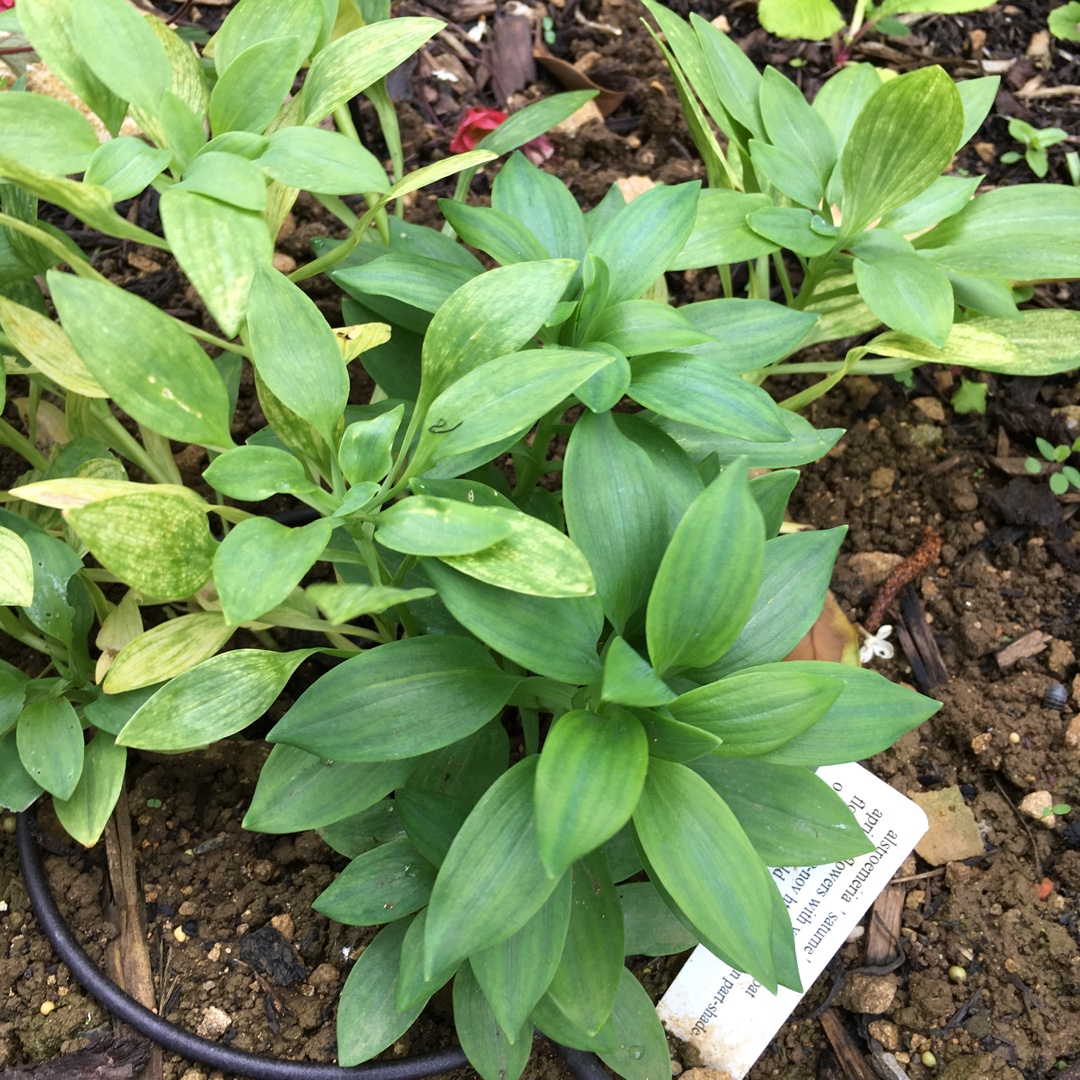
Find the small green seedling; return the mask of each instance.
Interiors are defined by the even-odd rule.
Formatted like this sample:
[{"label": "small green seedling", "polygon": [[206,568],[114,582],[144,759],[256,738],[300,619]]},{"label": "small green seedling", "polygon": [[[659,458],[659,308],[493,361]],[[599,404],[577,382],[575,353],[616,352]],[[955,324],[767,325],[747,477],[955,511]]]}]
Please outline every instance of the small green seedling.
[{"label": "small green seedling", "polygon": [[954,411],[959,415],[965,415],[972,412],[986,414],[986,403],[987,387],[985,383],[961,378],[960,385],[949,400]]},{"label": "small green seedling", "polygon": [[[1040,179],[1047,175],[1049,165],[1047,148],[1068,139],[1068,133],[1060,128],[1037,129],[1023,120],[1014,119],[1008,125],[1009,135],[1026,146],[1023,156],[1032,172]],[[1019,161],[1022,155],[1015,151],[1009,151],[1001,156],[1002,163],[1009,164]]]},{"label": "small green seedling", "polygon": [[[1073,452],[1080,451],[1080,438],[1074,441],[1072,445],[1062,444],[1055,446],[1043,438],[1037,438],[1036,443],[1040,453],[1047,463],[1056,464],[1065,462]],[[1048,482],[1051,489],[1056,495],[1064,495],[1071,485],[1080,490],[1080,471],[1072,466],[1063,464],[1061,471],[1051,473]],[[1040,473],[1043,466],[1039,459],[1029,455],[1025,460],[1025,468],[1032,475]]]},{"label": "small green seedling", "polygon": [[1042,812],[1042,817],[1047,817],[1052,815],[1061,816],[1070,813],[1072,809],[1070,805],[1062,803],[1060,804],[1054,804],[1053,806],[1044,808]]},{"label": "small green seedling", "polygon": [[1072,41],[1080,41],[1080,2],[1072,1],[1050,12],[1048,19],[1048,27],[1052,35],[1060,39]]}]

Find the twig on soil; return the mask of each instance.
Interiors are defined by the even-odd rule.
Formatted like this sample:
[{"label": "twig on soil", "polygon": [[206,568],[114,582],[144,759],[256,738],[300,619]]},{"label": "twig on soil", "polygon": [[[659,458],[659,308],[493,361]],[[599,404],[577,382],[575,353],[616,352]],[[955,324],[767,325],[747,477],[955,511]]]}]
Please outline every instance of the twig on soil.
[{"label": "twig on soil", "polygon": [[916,874],[891,879],[890,884],[894,885],[944,875],[946,867],[938,867],[936,869]]},{"label": "twig on soil", "polygon": [[1008,796],[1003,785],[998,777],[994,774],[993,779],[1001,794],[1014,813],[1027,834],[1032,848],[1032,854],[1035,867],[1035,882],[1042,881],[1043,872],[1036,839],[1029,826]]}]

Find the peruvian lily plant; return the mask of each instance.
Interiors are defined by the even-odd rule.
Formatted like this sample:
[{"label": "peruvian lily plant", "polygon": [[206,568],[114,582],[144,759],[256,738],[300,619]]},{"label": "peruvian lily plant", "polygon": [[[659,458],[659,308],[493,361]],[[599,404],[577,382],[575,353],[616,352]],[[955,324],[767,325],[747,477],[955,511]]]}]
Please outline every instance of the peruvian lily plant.
[{"label": "peruvian lily plant", "polygon": [[[177,753],[237,734],[264,713],[305,659],[320,653],[325,668],[278,721],[245,825],[271,833],[316,829],[351,862],[315,905],[332,919],[383,927],[353,967],[339,1002],[338,1060],[350,1066],[384,1051],[450,980],[463,1049],[484,1080],[515,1080],[526,1064],[535,1027],[564,1044],[594,1051],[628,1080],[668,1074],[666,1039],[647,994],[622,965],[626,953],[664,954],[700,942],[771,989],[799,986],[790,923],[768,867],[850,859],[872,846],[845,805],[813,768],[872,755],[933,714],[938,704],[855,666],[784,659],[818,618],[844,530],[780,532],[797,465],[820,457],[842,433],[817,431],[740,374],[778,362],[815,328],[821,313],[735,297],[673,310],[660,283],[699,228],[703,195],[697,184],[657,189],[626,205],[616,191],[584,215],[562,184],[516,154],[497,176],[490,209],[443,203],[449,228],[502,265],[488,270],[455,238],[386,217],[394,197],[459,171],[462,197],[472,168],[535,137],[582,100],[572,94],[523,110],[489,133],[477,149],[396,181],[358,144],[329,143],[316,123],[380,78],[439,26],[434,20],[386,20],[330,38],[335,6],[319,2],[316,22],[292,23],[292,5],[242,0],[214,40],[211,79],[159,25],[118,0],[86,0],[87,8],[150,60],[123,67],[91,49],[82,6],[20,0],[24,28],[36,48],[113,129],[131,112],[146,132],[90,146],[80,113],[21,92],[0,96],[0,112],[17,137],[0,158],[8,263],[0,287],[5,372],[28,420],[0,431],[31,467],[0,510],[0,628],[49,659],[32,672],[0,668],[0,803],[20,809],[48,791],[65,826],[87,845],[97,838],[119,792],[128,747]],[[172,251],[224,335],[200,332],[102,278],[67,238],[35,221],[35,196],[61,204],[98,230]],[[272,238],[298,186],[334,198],[367,192],[348,239],[326,243],[289,279],[271,264]],[[112,203],[150,184],[160,191],[164,237],[133,227]],[[325,271],[348,293],[336,331],[296,282]],[[234,442],[237,389],[246,370],[267,424]],[[182,482],[170,441],[206,460],[198,490]],[[280,521],[260,511],[272,495],[297,500],[300,512]],[[357,404],[350,364],[364,364],[378,389]],[[288,73],[251,116],[267,69]],[[301,60],[312,56],[302,91],[282,105]],[[55,320],[36,281],[43,272]]]},{"label": "peruvian lily plant", "polygon": [[[1080,191],[1058,185],[1019,185],[978,194],[979,179],[943,174],[958,151],[972,138],[992,105],[999,80],[992,76],[955,84],[939,66],[889,78],[868,64],[851,65],[831,77],[810,105],[793,84],[771,68],[762,74],[728,36],[696,15],[687,23],[653,0],[642,0],[663,33],[657,39],[672,72],[687,121],[708,174],[693,232],[673,265],[685,269],[718,265],[727,295],[733,295],[733,265],[747,263],[749,296],[770,297],[773,280],[792,309],[822,315],[800,347],[868,333],[884,324],[886,331],[849,350],[843,360],[787,360],[741,374],[757,382],[774,373],[826,374],[827,378],[785,403],[799,409],[850,372],[896,373],[929,361],[994,372],[1046,376],[1080,365],[1080,313],[1058,310],[1019,310],[1037,282],[1080,278]],[[709,121],[727,138],[723,149]]]}]

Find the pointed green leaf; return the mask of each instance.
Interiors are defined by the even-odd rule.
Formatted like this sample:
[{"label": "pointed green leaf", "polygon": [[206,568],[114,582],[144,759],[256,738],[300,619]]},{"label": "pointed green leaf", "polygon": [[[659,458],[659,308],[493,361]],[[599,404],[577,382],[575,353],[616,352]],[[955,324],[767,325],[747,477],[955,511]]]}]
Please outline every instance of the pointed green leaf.
[{"label": "pointed green leaf", "polygon": [[349,391],[348,374],[333,332],[314,302],[295,285],[271,266],[261,263],[257,268],[251,290],[248,326],[254,362],[264,383],[284,405],[315,427],[329,444],[334,443],[334,429],[343,414]]},{"label": "pointed green leaf", "polygon": [[234,130],[262,133],[278,112],[292,88],[297,69],[303,59],[299,54],[301,43],[297,37],[274,37],[251,45],[230,64],[218,80],[210,96],[209,113],[211,129],[215,136]]},{"label": "pointed green leaf", "polygon": [[35,782],[24,767],[19,756],[17,745],[17,732],[10,731],[0,739],[0,806],[15,812],[23,811],[33,804],[42,793],[43,788]]},{"label": "pointed green leaf", "polygon": [[604,1026],[596,1035],[589,1035],[574,1017],[569,1017],[545,994],[536,1004],[530,1018],[537,1029],[556,1043],[576,1049],[590,1051],[596,1053],[602,1050],[614,1052],[618,1049],[618,1040],[609,1026]]},{"label": "pointed green leaf", "polygon": [[632,356],[693,346],[710,340],[710,336],[697,329],[687,322],[684,312],[654,300],[627,300],[604,308],[589,328],[590,337],[607,343],[626,356]]},{"label": "pointed green leaf", "polygon": [[98,141],[90,122],[72,105],[38,93],[12,93],[0,95],[0,126],[4,131],[6,153],[41,171],[61,175],[84,172],[91,156],[98,147]]},{"label": "pointed green leaf", "polygon": [[299,528],[288,528],[268,518],[248,518],[234,526],[216,550],[213,562],[215,583],[226,620],[233,626],[252,621],[284,601],[320,556],[334,528],[328,520],[321,519]]},{"label": "pointed green leaf", "polygon": [[824,190],[837,159],[836,143],[825,121],[808,103],[799,88],[790,80],[773,67],[767,67],[763,73],[759,101],[764,126],[770,142],[775,147],[781,147],[809,166]]},{"label": "pointed green leaf", "polygon": [[338,853],[352,859],[383,844],[406,837],[396,810],[395,800],[387,798],[382,800],[365,810],[318,829],[319,836]]},{"label": "pointed green leaf", "polygon": [[672,716],[681,722],[694,725],[719,737],[723,742],[715,753],[726,756],[756,757],[775,749],[799,735],[821,719],[841,694],[843,685],[838,679],[791,670],[788,663],[775,663],[747,669],[684,694],[668,706]]},{"label": "pointed green leaf", "polygon": [[144,632],[123,647],[114,659],[102,685],[107,695],[118,694],[171,679],[216,654],[235,631],[218,612],[198,612],[168,620]]},{"label": "pointed green leaf", "polygon": [[843,236],[852,237],[887,211],[905,204],[933,184],[949,163],[959,143],[963,127],[963,104],[950,77],[939,67],[927,67],[890,80],[876,90],[859,114],[840,156],[840,171],[843,183],[842,224]]},{"label": "pointed green leaf", "polygon": [[119,496],[64,511],[64,516],[105,568],[127,584],[158,599],[178,599],[197,592],[209,577],[217,543],[210,533],[204,513],[184,495],[150,492]]},{"label": "pointed green leaf", "polygon": [[837,664],[824,661],[797,661],[790,664],[796,672],[814,675],[826,675],[844,683],[842,693],[821,719],[805,732],[764,756],[764,760],[780,764],[817,766],[859,760],[888,748],[903,734],[921,724],[941,708],[941,703],[891,682],[878,673],[844,664]]},{"label": "pointed green leaf", "polygon": [[119,745],[170,752],[193,749],[236,733],[259,718],[274,702],[299,664],[317,650],[310,649],[279,653],[256,649],[242,649],[215,656],[173,678],[152,696],[132,717],[116,738]]},{"label": "pointed green leaf", "polygon": [[299,62],[307,59],[315,49],[323,21],[323,5],[321,0],[294,0],[285,6],[274,0],[241,0],[232,8],[213,41],[213,59],[218,76],[222,78],[231,65],[244,51],[265,40],[295,37],[298,42]]},{"label": "pointed green leaf", "polygon": [[379,614],[398,604],[406,604],[434,595],[433,590],[420,588],[416,589],[398,589],[390,587],[343,584],[316,583],[307,588],[307,594],[318,606],[328,620],[334,623],[347,623],[363,614]]},{"label": "pointed green leaf", "polygon": [[349,925],[364,926],[394,921],[406,917],[426,905],[436,873],[436,868],[424,859],[408,839],[398,839],[378,846],[352,859],[349,864],[327,888],[320,893],[311,904],[315,910],[335,921]]},{"label": "pointed green leaf", "polygon": [[339,998],[337,1025],[337,1056],[341,1066],[351,1066],[366,1061],[389,1046],[413,1024],[427,1002],[425,998],[407,1010],[399,1010],[396,1003],[403,941],[409,926],[407,921],[401,920],[385,926],[364,950],[350,972]]},{"label": "pointed green leaf", "polygon": [[844,20],[836,6],[831,0],[801,0],[796,5],[782,0],[761,0],[758,10],[758,18],[763,28],[780,37],[813,41],[823,41],[844,27]]},{"label": "pointed green leaf", "polygon": [[279,492],[292,493],[309,490],[313,487],[301,462],[295,455],[276,447],[244,445],[230,450],[214,459],[203,472],[204,479],[217,491],[230,498],[251,502],[260,502]]},{"label": "pointed green leaf", "polygon": [[71,798],[83,770],[84,750],[82,728],[74,709],[66,698],[50,698],[32,702],[24,707],[17,724],[16,737],[19,757],[27,773],[34,782],[59,799]]},{"label": "pointed green leaf", "polygon": [[533,797],[537,758],[533,756],[523,759],[500,778],[479,801],[455,839],[436,879],[428,909],[425,939],[425,972],[434,972],[454,960],[504,940],[521,928],[553,892],[559,880],[548,877],[541,861],[536,837]]},{"label": "pointed green leaf", "polygon": [[193,162],[185,171],[183,180],[174,187],[181,190],[196,192],[241,209],[260,212],[265,211],[267,204],[266,180],[258,168],[243,156],[232,153],[211,151],[198,154]]},{"label": "pointed green leaf", "polygon": [[426,1003],[433,994],[447,984],[462,964],[461,960],[453,961],[434,973],[428,978],[424,978],[424,942],[426,931],[427,908],[423,908],[411,921],[402,945],[396,1001],[399,1010],[407,1010],[418,1004]]},{"label": "pointed green leaf", "polygon": [[52,271],[46,277],[65,331],[95,380],[133,418],[168,438],[224,449],[233,445],[229,430],[230,410],[227,390],[214,364],[197,343],[170,318],[150,303],[115,286]]},{"label": "pointed green leaf", "polygon": [[[742,50],[730,37],[715,26],[693,13],[690,20],[697,37],[703,58],[716,93],[726,113],[754,137],[763,138],[764,130],[759,105],[761,74]],[[730,139],[735,134],[731,131],[726,131]],[[719,117],[713,117],[719,124]]]},{"label": "pointed green leaf", "polygon": [[808,769],[774,764],[750,758],[730,759],[706,757],[690,766],[717,791],[735,815],[761,857],[771,866],[811,865],[848,859],[873,850],[874,846],[843,799],[826,783]]},{"label": "pointed green leaf", "polygon": [[269,741],[286,743],[342,761],[375,761],[414,756],[461,739],[484,725],[501,710],[519,680],[502,672],[480,644],[457,635],[433,635],[399,640],[371,649],[342,663],[306,690],[267,736]]},{"label": "pointed green leaf", "polygon": [[423,567],[450,613],[459,623],[489,646],[526,668],[553,679],[576,684],[590,683],[602,670],[595,650],[604,619],[601,606],[596,597],[549,598],[508,591],[469,577],[436,560],[424,560]]},{"label": "pointed green leaf", "polygon": [[473,807],[491,785],[508,769],[510,756],[509,737],[501,721],[497,717],[477,731],[462,739],[430,752],[415,763],[407,784],[410,789],[448,795]]},{"label": "pointed green leaf", "polygon": [[471,1064],[484,1080],[518,1080],[528,1061],[532,1048],[532,1025],[525,1019],[512,1036],[508,1036],[502,1028],[468,961],[458,971],[454,981],[453,1000],[455,1027],[463,1049]]},{"label": "pointed green leaf", "polygon": [[507,538],[512,530],[509,518],[514,512],[501,516],[495,508],[478,506],[462,501],[425,496],[415,496],[393,505],[378,516],[376,538],[379,543],[393,550],[415,555],[442,556],[461,555],[482,550]]},{"label": "pointed green leaf", "polygon": [[127,752],[123,747],[116,745],[113,735],[100,730],[85,748],[82,774],[69,800],[54,799],[54,810],[62,826],[75,840],[87,847],[92,847],[100,837],[119,796],[125,772]]},{"label": "pointed green leaf", "polygon": [[669,270],[695,269],[753,259],[776,250],[777,245],[753,230],[747,223],[747,215],[772,205],[770,198],[760,192],[748,193],[718,188],[701,190],[694,226],[683,247],[671,262]]},{"label": "pointed green leaf", "polygon": [[385,171],[375,156],[353,139],[340,133],[309,127],[293,126],[279,129],[270,135],[268,148],[256,161],[257,166],[274,179],[290,186],[322,193],[351,194],[359,192],[386,192],[390,186]]},{"label": "pointed green leaf", "polygon": [[438,201],[444,217],[461,239],[471,247],[489,254],[501,265],[548,260],[550,256],[546,249],[525,225],[510,215],[490,207],[474,207],[445,198]]},{"label": "pointed green leaf", "polygon": [[868,262],[859,258],[853,259],[853,268],[860,295],[873,312],[890,328],[926,339],[939,348],[944,346],[953,323],[954,305],[953,290],[947,275],[929,260],[918,255],[896,254]]},{"label": "pointed green leaf", "polygon": [[34,571],[30,549],[22,538],[7,528],[0,527],[0,604],[15,606],[28,606],[34,601]]},{"label": "pointed green leaf", "polygon": [[626,955],[664,956],[695,948],[697,940],[673,915],[654,885],[650,882],[637,882],[619,885],[617,891],[623,913],[625,938],[624,947]]},{"label": "pointed green leaf", "polygon": [[226,336],[235,336],[247,312],[248,297],[257,267],[269,264],[272,252],[271,240],[264,217],[256,211],[243,211],[202,194],[174,186],[163,193],[160,202],[161,219],[171,250]]},{"label": "pointed green leaf", "polygon": [[604,663],[604,671],[601,692],[602,700],[633,706],[646,707],[662,705],[674,701],[677,696],[659,677],[649,664],[621,637],[615,636],[609,641]]},{"label": "pointed green leaf", "polygon": [[378,802],[402,783],[416,764],[412,760],[353,763],[324,759],[290,746],[279,745],[274,747],[261,771],[254,795],[243,822],[245,828],[266,833],[286,833],[315,828],[333,823],[364,810]]},{"label": "pointed green leaf", "polygon": [[664,887],[691,921],[712,939],[718,942],[741,970],[749,972],[774,993],[776,985],[770,940],[772,882],[767,869],[729,808],[704,779],[685,766],[652,759],[643,794],[634,815],[634,826],[646,855]]},{"label": "pointed green leaf", "polygon": [[[409,839],[419,853],[434,867],[441,866],[454,838],[466,819],[473,804],[467,800],[444,793],[409,786],[395,793],[395,804]],[[434,870],[430,877],[434,881]]]},{"label": "pointed green leaf", "polygon": [[797,204],[815,211],[820,210],[824,194],[824,184],[805,161],[782,148],[752,138],[749,145],[756,174]]},{"label": "pointed green leaf", "polygon": [[820,232],[814,229],[815,218],[820,227],[825,223],[824,219],[805,208],[791,207],[765,207],[747,215],[746,222],[749,227],[775,244],[807,257],[826,255],[835,247],[836,239],[834,235]]},{"label": "pointed green leaf", "polygon": [[621,710],[600,716],[582,709],[565,713],[553,726],[545,742],[537,770],[535,791],[536,831],[540,854],[550,876],[557,877],[574,861],[610,839],[628,821],[640,795],[648,763],[648,745],[641,724],[630,714]]},{"label": "pointed green leaf", "polygon": [[735,642],[750,613],[762,574],[764,529],[761,514],[751,494],[744,464],[735,462],[694,501],[678,526],[660,564],[647,606],[646,632],[653,666],[660,676],[677,667],[701,667],[713,662]]},{"label": "pointed green leaf", "polygon": [[751,479],[750,490],[763,515],[767,539],[771,539],[779,533],[783,523],[789,497],[799,479],[799,471],[792,469],[767,472]]},{"label": "pointed green leaf", "polygon": [[618,1048],[610,1051],[597,1047],[596,1053],[616,1074],[629,1080],[665,1080],[671,1065],[666,1036],[651,998],[637,978],[628,969],[623,968],[619,989],[611,1015],[605,1029],[609,1030]]},{"label": "pointed green leaf", "polygon": [[701,728],[675,720],[657,710],[637,709],[633,711],[641,723],[646,735],[650,757],[683,763],[695,760],[703,755],[715,752],[721,744],[721,739],[716,735]]},{"label": "pointed green leaf", "polygon": [[98,145],[91,157],[84,176],[86,182],[107,188],[116,202],[135,197],[139,194],[170,164],[171,158],[169,151],[152,147],[141,139],[133,136],[122,136]]},{"label": "pointed green leaf", "polygon": [[553,893],[522,928],[500,943],[473,953],[468,961],[504,1034],[516,1043],[523,1026],[550,983],[559,965],[566,938],[572,903],[572,875],[562,875]]}]

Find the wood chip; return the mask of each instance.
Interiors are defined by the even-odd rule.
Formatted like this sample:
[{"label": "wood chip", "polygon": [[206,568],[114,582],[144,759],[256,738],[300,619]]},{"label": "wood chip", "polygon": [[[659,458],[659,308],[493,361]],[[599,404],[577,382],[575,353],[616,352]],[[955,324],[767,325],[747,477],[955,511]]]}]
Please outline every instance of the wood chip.
[{"label": "wood chip", "polygon": [[999,669],[1004,670],[1021,660],[1036,655],[1045,649],[1052,639],[1052,635],[1038,630],[1033,630],[1018,638],[996,653],[996,658]]},{"label": "wood chip", "polygon": [[845,1076],[849,1080],[877,1080],[876,1076],[853,1038],[842,1025],[836,1012],[832,1009],[827,1009],[820,1015],[820,1022]]},{"label": "wood chip", "polygon": [[894,959],[897,954],[901,926],[901,922],[906,890],[900,886],[893,885],[886,888],[875,901],[870,919],[866,958],[867,966],[882,966]]},{"label": "wood chip", "polygon": [[1026,86],[1016,93],[1018,97],[1029,98],[1080,97],[1080,85],[1060,85],[1052,87],[1036,87],[1030,90]]}]

